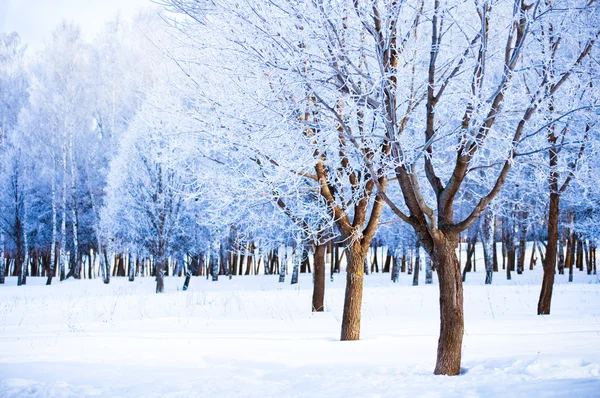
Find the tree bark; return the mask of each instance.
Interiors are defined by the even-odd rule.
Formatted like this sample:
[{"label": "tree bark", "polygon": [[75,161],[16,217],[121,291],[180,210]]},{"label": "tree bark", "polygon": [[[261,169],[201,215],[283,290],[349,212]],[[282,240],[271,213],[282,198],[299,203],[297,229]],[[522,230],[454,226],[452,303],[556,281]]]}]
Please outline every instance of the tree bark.
[{"label": "tree bark", "polygon": [[358,242],[354,242],[346,249],[347,265],[346,283],[341,335],[341,341],[352,340],[358,340],[360,336],[361,304],[362,304],[364,266],[366,258],[366,250],[363,250],[362,245]]},{"label": "tree bark", "polygon": [[312,312],[320,312],[324,311],[325,274],[325,260],[326,244],[315,245],[314,258],[314,279],[313,284],[312,307]]},{"label": "tree bark", "polygon": [[435,263],[439,281],[440,299],[440,335],[438,343],[437,359],[434,374],[439,375],[458,375],[460,371],[462,348],[462,342],[464,331],[463,292],[460,265],[456,254],[456,250],[458,242],[457,237],[450,234],[446,234],[436,239],[433,250],[432,259]]},{"label": "tree bark", "polygon": [[538,315],[549,315],[550,313],[554,279],[555,277],[555,272],[558,244],[558,229],[560,198],[560,194],[555,190],[550,195],[548,222],[548,240],[544,262],[542,285],[538,305]]}]

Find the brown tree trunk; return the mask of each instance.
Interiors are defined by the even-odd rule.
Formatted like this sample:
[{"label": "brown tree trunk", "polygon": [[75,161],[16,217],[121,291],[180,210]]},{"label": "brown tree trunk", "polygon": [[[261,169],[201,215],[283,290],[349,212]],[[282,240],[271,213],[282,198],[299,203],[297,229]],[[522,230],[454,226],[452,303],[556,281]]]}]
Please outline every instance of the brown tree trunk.
[{"label": "brown tree trunk", "polygon": [[312,300],[312,312],[320,312],[324,311],[325,274],[325,260],[326,244],[315,245],[314,258],[314,280]]},{"label": "brown tree trunk", "polygon": [[548,222],[548,240],[544,262],[543,271],[542,287],[538,304],[538,315],[546,315],[550,314],[551,302],[555,272],[558,244],[558,230],[560,194],[556,190],[550,194]]},{"label": "brown tree trunk", "polygon": [[458,236],[447,234],[435,240],[432,256],[432,260],[436,265],[439,282],[440,298],[440,334],[438,342],[437,360],[434,374],[439,375],[458,375],[460,371],[462,348],[462,341],[464,332],[463,289],[461,275],[461,267],[456,254]]},{"label": "brown tree trunk", "polygon": [[583,271],[583,253],[584,251],[581,237],[577,236],[577,260],[576,265],[579,271]]},{"label": "brown tree trunk", "polygon": [[342,323],[341,340],[358,340],[360,337],[360,326],[364,271],[364,266],[367,252],[363,249],[360,243],[356,242],[347,248],[347,273],[343,316]]},{"label": "brown tree trunk", "polygon": [[390,248],[388,247],[386,255],[386,257],[383,269],[382,270],[383,273],[389,273],[391,268],[392,257]]}]

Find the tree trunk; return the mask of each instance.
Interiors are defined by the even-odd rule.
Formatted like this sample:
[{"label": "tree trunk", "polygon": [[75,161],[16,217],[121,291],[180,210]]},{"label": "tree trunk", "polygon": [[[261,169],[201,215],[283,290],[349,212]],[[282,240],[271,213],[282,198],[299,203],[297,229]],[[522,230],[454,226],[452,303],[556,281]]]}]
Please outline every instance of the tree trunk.
[{"label": "tree trunk", "polygon": [[5,282],[5,236],[3,232],[1,232],[0,235],[0,284],[4,284]]},{"label": "tree trunk", "polygon": [[545,257],[543,264],[543,276],[540,297],[538,303],[538,315],[546,315],[550,314],[551,303],[556,264],[558,239],[559,238],[558,231],[559,212],[560,206],[560,194],[554,190],[550,195],[548,222],[548,240]]},{"label": "tree trunk", "polygon": [[414,286],[418,286],[418,280],[421,263],[420,258],[420,240],[419,242],[418,238],[415,247],[415,263],[414,268],[413,281],[412,285]]},{"label": "tree trunk", "polygon": [[437,359],[434,374],[439,375],[458,375],[460,371],[462,348],[462,342],[464,331],[463,290],[460,265],[456,253],[458,241],[456,236],[446,234],[435,241],[431,260],[435,263],[439,281],[440,297],[440,335],[438,343]]},{"label": "tree trunk", "polygon": [[432,270],[433,270],[431,258],[428,254],[426,257],[426,269],[425,284],[431,284],[433,283],[432,276]]},{"label": "tree trunk", "polygon": [[559,237],[558,248],[558,272],[560,275],[564,274],[565,262],[564,243],[566,238],[565,235],[566,235],[563,230],[563,234]]},{"label": "tree trunk", "polygon": [[219,264],[218,257],[216,253],[212,253],[210,257],[212,281],[218,281],[219,269]]},{"label": "tree trunk", "polygon": [[399,279],[400,268],[402,263],[402,267],[405,267],[405,257],[403,254],[401,261],[398,261],[398,252],[396,248],[396,251],[393,263],[392,275],[391,280],[392,278],[393,283],[397,283]]},{"label": "tree trunk", "polygon": [[308,250],[306,246],[302,246],[302,255],[301,262],[300,273],[305,273],[310,272],[310,267],[308,259],[309,255]]},{"label": "tree trunk", "polygon": [[569,249],[570,255],[566,256],[569,258],[568,266],[569,264],[569,277],[568,281],[573,283],[573,274],[575,259],[575,255],[576,237],[575,233],[572,233],[571,236],[569,245]]},{"label": "tree trunk", "polygon": [[103,280],[104,284],[109,284],[110,280],[110,262],[109,262],[107,253],[106,248],[102,249],[102,255],[100,259],[100,265],[103,270]]},{"label": "tree trunk", "polygon": [[314,279],[313,284],[312,307],[312,312],[320,312],[324,311],[325,274],[325,262],[326,246],[325,244],[319,245],[315,245],[314,258]]},{"label": "tree trunk", "polygon": [[279,283],[283,283],[285,282],[285,278],[287,265],[287,247],[284,246],[283,261],[282,260],[280,264],[279,275]]},{"label": "tree trunk", "polygon": [[362,249],[362,245],[358,242],[354,242],[346,249],[347,265],[346,283],[342,324],[341,341],[350,340],[358,340],[360,337],[360,327],[364,272],[364,267],[367,251]]},{"label": "tree trunk", "polygon": [[475,250],[476,238],[472,237],[469,237],[467,243],[467,256],[465,266],[462,275],[462,279],[463,283],[466,280],[466,276],[467,272],[471,272],[473,267],[473,259]]},{"label": "tree trunk", "polygon": [[493,257],[495,254],[494,245],[495,247],[494,238],[494,217],[489,209],[487,209],[480,225],[481,227],[481,238],[484,254],[484,262],[486,274],[485,280],[485,284],[492,284],[494,268],[494,262]]},{"label": "tree trunk", "polygon": [[297,242],[294,252],[293,265],[293,267],[291,279],[291,284],[297,284],[298,282],[298,277],[299,269],[302,257],[302,253],[301,242]]},{"label": "tree trunk", "polygon": [[406,246],[404,243],[402,246],[402,252],[401,271],[402,273],[406,273],[407,271],[407,259]]},{"label": "tree trunk", "polygon": [[379,268],[377,250],[377,245],[373,245],[373,250],[374,254],[372,263],[371,268],[371,273],[375,272],[377,273],[379,272]]},{"label": "tree trunk", "polygon": [[182,290],[185,291],[189,290],[188,289],[191,277],[191,274],[189,270],[187,270],[185,274],[185,278]]},{"label": "tree trunk", "polygon": [[163,257],[164,256],[154,257],[155,265],[156,290],[156,293],[163,293],[164,291],[164,287],[165,261]]},{"label": "tree trunk", "polygon": [[132,256],[130,252],[128,255],[128,280],[129,282],[133,282],[135,277],[135,258],[132,262]]},{"label": "tree trunk", "polygon": [[384,273],[389,273],[390,271],[392,259],[391,251],[389,247],[389,245],[386,254],[385,262],[382,271]]},{"label": "tree trunk", "polygon": [[535,266],[537,263],[536,251],[537,245],[537,240],[534,239],[533,242],[532,250],[530,259],[529,270],[533,270]]},{"label": "tree trunk", "polygon": [[581,236],[577,236],[577,258],[576,265],[579,271],[583,271],[583,252],[584,254],[583,245],[583,240]]},{"label": "tree trunk", "polygon": [[585,262],[588,276],[592,274],[592,267],[590,259],[590,245],[584,239],[583,243],[585,256]]}]

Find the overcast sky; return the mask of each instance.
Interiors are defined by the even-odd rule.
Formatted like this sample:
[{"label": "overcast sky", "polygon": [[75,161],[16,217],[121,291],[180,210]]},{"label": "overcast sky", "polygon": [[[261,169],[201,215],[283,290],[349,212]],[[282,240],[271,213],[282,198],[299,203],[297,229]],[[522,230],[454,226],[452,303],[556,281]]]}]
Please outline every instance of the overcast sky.
[{"label": "overcast sky", "polygon": [[0,0],[0,32],[18,32],[24,42],[34,49],[39,49],[43,43],[50,35],[54,28],[63,20],[72,21],[78,24],[86,38],[91,38],[101,30],[105,23],[115,17],[118,13],[127,20],[135,14],[137,9],[147,6],[154,6],[149,0]]}]

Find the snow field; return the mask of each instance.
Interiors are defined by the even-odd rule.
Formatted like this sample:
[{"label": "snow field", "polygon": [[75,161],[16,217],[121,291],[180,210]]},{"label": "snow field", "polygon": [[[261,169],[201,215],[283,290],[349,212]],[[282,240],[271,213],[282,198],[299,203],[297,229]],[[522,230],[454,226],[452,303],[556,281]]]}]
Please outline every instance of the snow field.
[{"label": "snow field", "polygon": [[539,396],[600,397],[600,286],[598,277],[576,271],[574,283],[567,284],[567,275],[557,275],[551,316],[535,316],[542,267],[507,280],[502,272],[496,273],[493,286],[483,286],[484,272],[468,273],[464,293],[466,321],[463,354],[463,375],[456,377],[433,376],[439,324],[437,283],[412,287],[412,275],[401,274],[399,284],[391,284],[388,273],[365,276],[361,341],[339,342],[344,290],[344,275],[336,275],[335,282],[326,281],[326,313],[310,313],[312,274],[301,274],[299,285],[279,284],[276,276],[245,276],[213,282],[194,277],[187,292],[180,290],[184,278],[166,278],[166,294],[155,295],[153,278],[138,278],[132,283],[125,278],[113,278],[108,286],[100,280],[69,280],[46,287],[42,278],[29,278],[26,287],[17,287],[15,278],[8,278],[5,286],[0,286],[0,397],[134,397],[138,396],[199,397],[409,397],[416,396],[439,397]]}]

